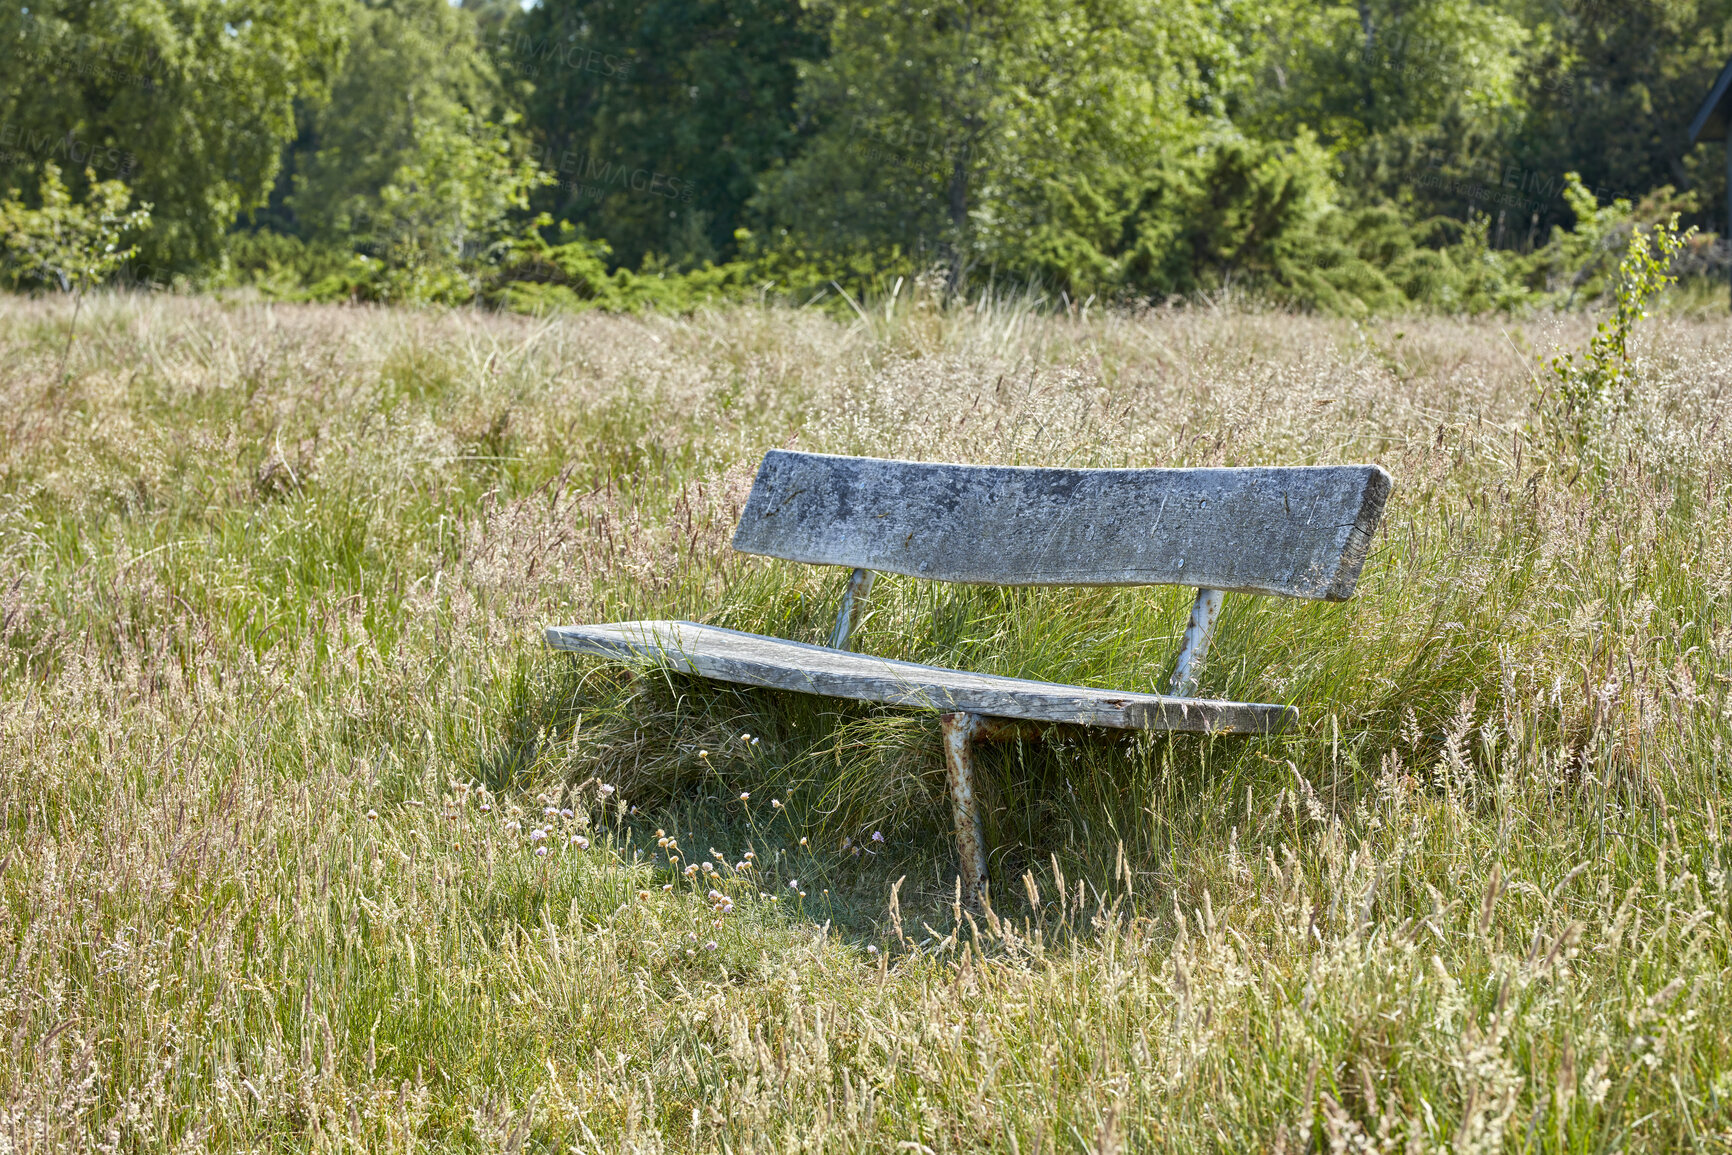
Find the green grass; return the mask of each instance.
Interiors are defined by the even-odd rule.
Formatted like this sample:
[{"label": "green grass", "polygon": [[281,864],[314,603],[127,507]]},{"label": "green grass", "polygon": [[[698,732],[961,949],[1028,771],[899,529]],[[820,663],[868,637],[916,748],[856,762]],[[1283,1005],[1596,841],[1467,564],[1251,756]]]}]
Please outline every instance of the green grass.
[{"label": "green grass", "polygon": [[[1732,667],[1732,346],[1722,321],[1666,316],[1638,336],[1642,391],[1574,458],[1532,433],[1536,355],[1585,338],[1587,319],[1541,316],[1519,326],[1419,319],[1370,325],[1221,309],[1051,318],[1015,302],[945,310],[918,296],[845,325],[809,312],[740,309],[688,318],[520,317],[114,297],[87,304],[65,386],[56,373],[71,310],[58,301],[0,300],[0,1128],[12,1148],[1063,1151],[1591,1151],[1732,1149],[1732,853],[1727,846]],[[828,631],[845,573],[733,555],[726,545],[761,452],[780,446],[920,458],[1097,466],[1381,461],[1397,485],[1355,601],[1339,606],[1231,596],[1202,683],[1207,694],[1299,705],[1294,734],[1257,740],[1066,731],[983,755],[993,910],[959,909],[934,717],[628,669],[544,650],[544,625],[675,616],[816,642]],[[1189,590],[959,588],[885,575],[872,590],[856,646],[877,654],[1082,684],[1153,690],[1169,675]]]}]

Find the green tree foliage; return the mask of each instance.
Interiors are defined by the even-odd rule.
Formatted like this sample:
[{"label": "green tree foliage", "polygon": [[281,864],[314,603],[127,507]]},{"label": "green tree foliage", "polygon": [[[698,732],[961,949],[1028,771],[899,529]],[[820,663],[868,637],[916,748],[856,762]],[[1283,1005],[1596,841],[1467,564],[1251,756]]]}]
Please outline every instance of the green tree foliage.
[{"label": "green tree foliage", "polygon": [[546,180],[530,158],[511,99],[483,48],[480,21],[500,16],[455,8],[443,0],[368,0],[353,7],[346,54],[326,102],[300,110],[302,126],[270,209],[255,222],[261,227],[234,238],[229,249],[239,277],[292,296],[310,283],[313,296],[381,300],[467,301],[479,290],[481,269],[520,224],[530,189]]},{"label": "green tree foliage", "polygon": [[1309,128],[1337,160],[1344,193],[1363,203],[1424,189],[1426,169],[1470,163],[1487,154],[1520,111],[1519,79],[1525,50],[1536,36],[1496,0],[1363,0],[1350,4],[1301,2],[1260,6],[1258,19],[1240,34],[1258,82],[1244,89],[1236,119],[1255,136],[1287,138]]},{"label": "green tree foliage", "polygon": [[[1573,214],[1562,194],[1562,173],[1574,170],[1602,201],[1620,197],[1635,202],[1654,187],[1669,184],[1698,191],[1698,203],[1706,208],[1725,204],[1725,155],[1719,143],[1689,148],[1687,127],[1717,74],[1732,53],[1732,0],[1566,0],[1548,13],[1552,34],[1546,50],[1530,60],[1528,112],[1506,147],[1501,175],[1506,182],[1541,193],[1529,208],[1540,228],[1567,223]],[[1699,222],[1711,228],[1725,227],[1717,211]]]},{"label": "green tree foliage", "polygon": [[613,266],[611,248],[607,242],[587,239],[569,221],[560,225],[558,241],[549,241],[541,232],[552,223],[544,213],[535,223],[540,227],[508,242],[482,296],[488,303],[527,312],[592,309],[634,313],[646,311],[685,312],[703,304],[741,297],[752,288],[754,267],[746,262],[731,262],[720,267],[711,264],[676,275],[653,269],[640,272]]},{"label": "green tree foliage", "polygon": [[[1418,307],[1467,312],[1601,298],[1633,226],[1720,203],[1722,146],[1685,150],[1685,125],[1732,42],[1732,0],[681,0],[463,0],[50,0],[0,13],[0,179],[36,191],[49,162],[70,173],[66,204],[100,204],[115,180],[158,207],[139,254],[163,269],[315,298],[491,302],[510,307],[684,308],[721,296],[853,294],[937,269],[951,292],[991,282],[1034,285],[1071,299],[1160,300],[1238,287],[1293,305],[1357,314]],[[1711,246],[1691,242],[1693,275],[1719,273]]]},{"label": "green tree foliage", "polygon": [[[318,277],[312,289],[314,297],[459,303],[474,299],[482,280],[510,244],[512,214],[528,209],[527,192],[546,178],[509,138],[505,130],[461,109],[449,118],[429,118],[416,124],[412,142],[384,185],[358,193],[341,219],[350,224],[349,243],[358,248],[341,267]],[[316,245],[306,248],[291,246],[286,256],[315,269],[326,263],[334,249]],[[248,250],[250,256],[275,257],[269,245]]]},{"label": "green tree foliage", "polygon": [[380,193],[403,166],[418,162],[431,136],[441,145],[448,133],[463,131],[469,118],[496,112],[495,82],[470,15],[440,0],[379,0],[358,5],[353,11],[348,49],[328,100],[312,117],[310,148],[296,166],[289,203],[303,232],[318,239],[362,233],[372,239],[371,221],[378,213]]},{"label": "green tree foliage", "polygon": [[515,23],[502,26],[491,44],[502,73],[530,87],[526,117],[540,147],[539,160],[557,182],[538,197],[537,205],[610,240],[617,260],[634,267],[652,252],[687,266],[734,255],[736,229],[748,224],[744,206],[756,191],[758,174],[797,152],[795,97],[798,62],[819,57],[826,51],[821,22],[794,0],[544,0]]},{"label": "green tree foliage", "polygon": [[294,136],[294,101],[321,93],[341,49],[345,28],[344,0],[44,0],[0,9],[0,182],[31,187],[50,161],[72,173],[71,194],[81,200],[95,183],[121,179],[154,207],[153,227],[139,239],[141,259],[153,266],[186,271],[217,260],[225,232],[239,215],[264,203],[277,174],[282,145]]},{"label": "green tree foliage", "polygon": [[121,180],[97,180],[94,173],[85,173],[88,192],[83,204],[75,201],[61,179],[61,169],[51,161],[44,166],[35,208],[25,205],[15,187],[0,204],[0,275],[13,287],[36,285],[55,287],[64,292],[80,292],[101,283],[136,254],[137,245],[121,246],[127,234],[137,235],[150,226],[152,206],[146,203],[131,209],[132,193]]},{"label": "green tree foliage", "polygon": [[[1027,223],[1024,267],[1075,296],[1082,294],[1160,298],[1212,290],[1237,284],[1268,288],[1294,285],[1292,274],[1299,268],[1327,283],[1341,274],[1315,252],[1316,230],[1333,213],[1336,191],[1323,154],[1309,134],[1302,133],[1292,144],[1255,142],[1233,134],[1197,138],[1187,150],[1167,149],[1160,162],[1115,183],[1091,181],[1080,189],[1057,177],[1046,184],[1050,214]],[[1007,259],[1014,251],[1014,236],[1006,234],[1000,248]]]},{"label": "green tree foliage", "polygon": [[879,262],[943,260],[955,285],[968,272],[1039,281],[1072,297],[1160,298],[1241,285],[1296,303],[1357,314],[1421,304],[1460,309],[1504,308],[1525,296],[1521,273],[1490,251],[1486,221],[1453,232],[1440,223],[1415,228],[1399,203],[1413,203],[1411,175],[1450,116],[1492,122],[1512,111],[1523,30],[1506,12],[1468,0],[1424,0],[1416,4],[1213,6],[1097,0],[1081,5],[1032,0],[957,3],[838,4],[830,14],[832,54],[804,77],[800,109],[815,130],[800,158],[765,175],[761,207],[803,240],[831,254],[873,253]]},{"label": "green tree foliage", "polygon": [[1059,266],[1077,287],[1108,280],[1151,173],[1206,127],[1207,72],[1226,51],[1200,6],[1184,2],[1154,6],[1132,0],[893,0],[877,5],[833,4],[824,10],[832,47],[828,57],[806,69],[798,106],[811,135],[800,157],[767,173],[758,203],[765,215],[834,252],[891,251],[945,261],[954,284],[971,268],[1048,273]]}]

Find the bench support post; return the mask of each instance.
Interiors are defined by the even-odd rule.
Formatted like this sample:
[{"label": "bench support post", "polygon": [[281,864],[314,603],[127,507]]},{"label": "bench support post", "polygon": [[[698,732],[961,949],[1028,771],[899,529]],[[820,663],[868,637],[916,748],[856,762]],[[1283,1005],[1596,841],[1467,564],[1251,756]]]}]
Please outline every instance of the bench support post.
[{"label": "bench support post", "polygon": [[984,720],[978,715],[964,712],[942,714],[940,718],[958,849],[963,898],[969,905],[976,905],[987,884],[987,864],[982,823],[974,781],[972,743]]},{"label": "bench support post", "polygon": [[1190,697],[1194,693],[1200,668],[1207,651],[1224,598],[1224,592],[1218,589],[1198,588],[1168,693],[1171,697]]},{"label": "bench support post", "polygon": [[875,571],[862,568],[854,568],[845,589],[837,620],[827,644],[829,648],[845,651],[849,649],[849,641],[857,610],[857,604],[867,596],[874,581]]}]

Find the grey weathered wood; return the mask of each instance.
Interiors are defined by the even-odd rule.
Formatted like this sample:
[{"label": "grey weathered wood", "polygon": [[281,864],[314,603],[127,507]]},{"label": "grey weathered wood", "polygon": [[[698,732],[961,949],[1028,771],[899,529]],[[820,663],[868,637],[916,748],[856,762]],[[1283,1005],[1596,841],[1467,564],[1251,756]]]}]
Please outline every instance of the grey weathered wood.
[{"label": "grey weathered wood", "polygon": [[940,580],[1011,585],[1095,585],[1180,584],[1230,591],[1340,600],[1351,597],[1392,481],[1377,465],[1217,469],[1077,469],[949,465],[772,451],[765,456],[733,541],[735,550],[809,563],[842,565]]},{"label": "grey weathered wood", "polygon": [[1282,730],[1298,717],[1292,706],[1191,699],[1056,684],[967,672],[892,660],[687,622],[648,621],[549,628],[544,636],[555,649],[661,664],[722,681],[932,710],[1115,728],[1267,734]]}]

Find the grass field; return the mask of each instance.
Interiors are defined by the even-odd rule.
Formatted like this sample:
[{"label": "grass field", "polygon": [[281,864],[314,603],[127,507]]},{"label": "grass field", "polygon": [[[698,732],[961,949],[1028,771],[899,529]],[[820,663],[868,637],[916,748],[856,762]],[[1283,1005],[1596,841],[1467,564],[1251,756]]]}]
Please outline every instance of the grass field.
[{"label": "grass field", "polygon": [[[1636,391],[1578,455],[1534,432],[1536,359],[1586,340],[1592,319],[1337,321],[1222,309],[1062,317],[1010,302],[945,312],[916,297],[844,324],[813,313],[743,309],[682,320],[377,311],[117,297],[87,303],[68,357],[66,302],[0,298],[0,1147],[10,1150],[1108,1151],[1732,1151],[1732,703],[1732,334],[1725,322],[1659,317],[1640,330]],[[994,910],[957,908],[935,718],[633,672],[545,651],[544,625],[671,615],[816,641],[827,631],[845,574],[731,555],[726,542],[761,452],[774,446],[958,461],[1094,465],[1382,462],[1397,485],[1355,602],[1329,606],[1230,596],[1202,691],[1301,706],[1302,726],[1280,739],[1129,738],[1079,731],[984,757]],[[1141,690],[1163,685],[1190,597],[1187,590],[998,590],[880,579],[857,648],[973,669]]]}]

